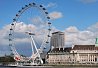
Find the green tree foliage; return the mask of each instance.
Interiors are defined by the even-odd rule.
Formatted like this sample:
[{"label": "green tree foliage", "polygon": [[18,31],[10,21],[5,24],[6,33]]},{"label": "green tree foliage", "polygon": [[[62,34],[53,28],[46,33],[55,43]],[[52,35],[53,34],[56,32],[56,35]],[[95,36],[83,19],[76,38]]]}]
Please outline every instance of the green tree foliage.
[{"label": "green tree foliage", "polygon": [[16,61],[12,58],[14,57],[8,56],[3,56],[5,57],[0,57],[0,62],[14,62]]}]

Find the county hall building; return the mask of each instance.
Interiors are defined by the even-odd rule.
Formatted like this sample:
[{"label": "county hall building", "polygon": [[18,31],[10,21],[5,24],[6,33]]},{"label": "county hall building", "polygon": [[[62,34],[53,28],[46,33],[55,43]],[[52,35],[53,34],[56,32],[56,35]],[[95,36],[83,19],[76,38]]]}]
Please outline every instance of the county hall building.
[{"label": "county hall building", "polygon": [[47,58],[47,62],[50,64],[63,64],[74,63],[89,64],[93,64],[98,63],[98,48],[97,43],[94,45],[75,45],[72,47],[70,47],[64,48],[65,43],[64,45],[65,40],[64,37],[65,37],[63,32],[57,31],[59,32],[56,32],[52,33],[51,42],[51,48],[48,53],[47,55],[48,57]]}]

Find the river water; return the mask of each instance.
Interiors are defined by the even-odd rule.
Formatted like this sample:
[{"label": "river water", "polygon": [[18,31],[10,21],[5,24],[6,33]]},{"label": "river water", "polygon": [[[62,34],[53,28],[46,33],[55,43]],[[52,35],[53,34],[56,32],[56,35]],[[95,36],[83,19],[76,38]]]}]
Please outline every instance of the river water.
[{"label": "river water", "polygon": [[37,67],[0,67],[1,68],[98,68],[98,67],[64,67],[66,66],[60,67],[43,67],[37,66],[39,67],[35,66]]}]

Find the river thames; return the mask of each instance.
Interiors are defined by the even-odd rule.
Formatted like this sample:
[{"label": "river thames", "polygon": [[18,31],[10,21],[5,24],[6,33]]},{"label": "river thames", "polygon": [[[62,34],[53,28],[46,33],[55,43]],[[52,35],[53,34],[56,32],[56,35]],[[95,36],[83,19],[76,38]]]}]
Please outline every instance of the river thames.
[{"label": "river thames", "polygon": [[98,67],[68,67],[64,66],[60,67],[56,66],[50,67],[43,67],[37,66],[39,67],[36,66],[34,67],[0,67],[1,68],[98,68]]}]

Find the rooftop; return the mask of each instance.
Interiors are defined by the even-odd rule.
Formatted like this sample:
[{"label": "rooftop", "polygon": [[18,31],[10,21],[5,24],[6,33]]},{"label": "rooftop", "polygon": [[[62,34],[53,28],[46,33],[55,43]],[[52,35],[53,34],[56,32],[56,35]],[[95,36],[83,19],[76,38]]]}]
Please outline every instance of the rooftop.
[{"label": "rooftop", "polygon": [[75,46],[71,49],[74,50],[98,50],[98,47],[94,46],[96,45],[73,45]]},{"label": "rooftop", "polygon": [[53,52],[70,52],[72,48],[70,47],[66,47],[68,48],[62,48],[58,49],[60,48],[55,48],[50,51]]}]

